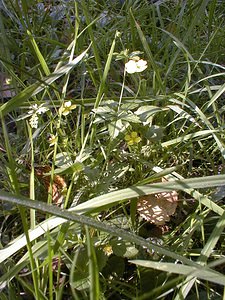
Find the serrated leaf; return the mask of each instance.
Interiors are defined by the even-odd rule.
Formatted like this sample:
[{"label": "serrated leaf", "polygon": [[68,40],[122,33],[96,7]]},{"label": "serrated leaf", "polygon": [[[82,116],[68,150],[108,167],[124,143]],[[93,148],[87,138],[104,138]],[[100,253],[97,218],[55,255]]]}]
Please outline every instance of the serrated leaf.
[{"label": "serrated leaf", "polygon": [[108,129],[110,137],[113,139],[114,139],[118,136],[120,132],[125,130],[126,126],[125,128],[121,120],[119,118],[119,120],[112,122],[108,125]]},{"label": "serrated leaf", "polygon": [[69,156],[67,152],[63,152],[56,154],[55,163],[55,165],[58,167],[67,167],[73,164],[73,162],[71,158]]},{"label": "serrated leaf", "polygon": [[113,116],[114,114],[115,116],[115,111],[110,108],[111,107],[106,106],[102,107],[102,106],[92,110],[96,115],[94,121],[95,124],[105,122],[103,121],[107,121],[112,120]]},{"label": "serrated leaf", "polygon": [[160,112],[165,109],[160,108],[160,107],[149,105],[144,105],[146,106],[141,106],[136,112],[135,110],[135,114],[139,116],[140,120],[144,123],[144,125],[151,123],[152,119],[152,118],[156,113]]},{"label": "serrated leaf", "polygon": [[111,112],[115,113],[114,112],[110,107],[106,106],[101,106],[99,107],[91,110],[95,113],[98,114],[107,114]]},{"label": "serrated leaf", "polygon": [[114,254],[119,257],[123,257],[126,252],[126,246],[125,241],[124,241],[121,239],[113,239],[110,243],[111,247],[112,245],[113,254]]},{"label": "serrated leaf", "polygon": [[54,170],[54,174],[66,175],[76,173],[81,172],[84,168],[83,164],[79,162],[76,162],[71,165],[66,167],[64,167],[58,168]]},{"label": "serrated leaf", "polygon": [[145,133],[145,137],[150,140],[155,141],[160,141],[162,139],[163,135],[163,128],[160,127],[156,125],[152,125],[152,126],[148,128],[148,129]]},{"label": "serrated leaf", "polygon": [[138,116],[137,116],[132,113],[127,113],[127,114],[122,116],[122,119],[128,121],[128,122],[137,123],[141,123],[141,122]]},{"label": "serrated leaf", "polygon": [[125,103],[121,105],[121,110],[127,111],[130,110],[137,109],[135,108],[139,107],[140,104],[136,103],[135,103],[129,102],[131,103]]}]

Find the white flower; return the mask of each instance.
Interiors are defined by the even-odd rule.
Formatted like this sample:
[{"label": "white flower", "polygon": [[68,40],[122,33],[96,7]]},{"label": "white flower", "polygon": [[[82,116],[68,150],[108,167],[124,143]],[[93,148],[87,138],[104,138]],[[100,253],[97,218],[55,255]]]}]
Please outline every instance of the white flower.
[{"label": "white flower", "polygon": [[27,117],[31,116],[29,122],[30,126],[33,128],[37,129],[38,125],[39,117],[37,116],[43,114],[50,109],[48,109],[48,108],[44,106],[46,104],[42,104],[39,106],[36,104],[34,104],[30,106],[30,110],[29,110],[27,115],[24,116]]},{"label": "white flower", "polygon": [[141,59],[136,62],[137,72],[141,72],[145,70],[147,67],[147,61],[146,61],[142,59]]},{"label": "white flower", "polygon": [[5,78],[5,81],[6,85],[10,85],[12,83],[12,79],[10,78]]},{"label": "white flower", "polygon": [[33,104],[35,105],[31,105],[29,108],[31,109],[28,111],[28,114],[33,114],[37,111],[38,107],[38,105],[37,104]]},{"label": "white flower", "polygon": [[33,114],[29,121],[29,123],[31,127],[32,128],[33,128],[37,129],[38,127],[38,118],[37,114]]},{"label": "white flower", "polygon": [[71,101],[67,101],[64,103],[64,107],[68,108],[69,107],[72,105]]},{"label": "white flower", "polygon": [[48,111],[48,108],[46,107],[42,107],[40,106],[37,110],[38,115],[39,114],[42,114]]},{"label": "white flower", "polygon": [[59,113],[65,116],[69,114],[72,110],[76,108],[76,105],[72,105],[71,101],[67,101],[63,103],[63,104],[59,109]]},{"label": "white flower", "polygon": [[49,110],[47,107],[44,107],[44,104],[41,104],[39,107],[37,104],[33,104],[35,105],[31,105],[29,108],[31,109],[28,111],[28,114],[42,114]]},{"label": "white flower", "polygon": [[125,71],[130,74],[137,73],[135,72],[140,72],[144,71],[147,67],[147,61],[143,60],[144,59],[139,59],[139,56],[137,60],[136,56],[134,61],[134,59],[129,60],[125,65]]}]

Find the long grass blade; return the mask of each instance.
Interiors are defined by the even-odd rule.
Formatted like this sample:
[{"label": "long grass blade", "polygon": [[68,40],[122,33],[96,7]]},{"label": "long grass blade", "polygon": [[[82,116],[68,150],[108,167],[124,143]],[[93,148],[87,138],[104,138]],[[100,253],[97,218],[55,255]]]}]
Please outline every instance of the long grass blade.
[{"label": "long grass blade", "polygon": [[23,103],[33,96],[34,96],[43,90],[50,85],[55,81],[62,76],[66,74],[74,68],[85,56],[88,51],[90,46],[89,47],[71,62],[64,66],[60,68],[42,80],[42,85],[38,82],[31,85],[25,89],[16,96],[0,107],[0,112],[4,115],[15,109],[21,105]]},{"label": "long grass blade", "polygon": [[158,270],[171,273],[183,275],[191,275],[195,277],[199,278],[203,280],[207,280],[214,283],[222,285],[225,285],[225,277],[220,273],[212,270],[208,270],[205,268],[201,268],[203,267],[196,268],[191,266],[187,266],[180,264],[169,263],[163,262],[157,262],[146,260],[130,260],[130,262],[136,265],[148,268],[152,268]]}]

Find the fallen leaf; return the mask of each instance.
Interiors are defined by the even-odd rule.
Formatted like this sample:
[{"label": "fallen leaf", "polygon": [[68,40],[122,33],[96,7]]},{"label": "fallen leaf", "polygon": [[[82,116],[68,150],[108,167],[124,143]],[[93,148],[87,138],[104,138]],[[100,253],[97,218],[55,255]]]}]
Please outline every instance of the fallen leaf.
[{"label": "fallen leaf", "polygon": [[[170,192],[164,192],[155,194],[147,195],[140,197],[137,204],[137,211],[141,217],[150,222],[156,225],[163,225],[170,220],[170,216],[174,214],[176,210],[178,199],[178,194],[175,190]],[[162,180],[165,181],[165,179]]]}]

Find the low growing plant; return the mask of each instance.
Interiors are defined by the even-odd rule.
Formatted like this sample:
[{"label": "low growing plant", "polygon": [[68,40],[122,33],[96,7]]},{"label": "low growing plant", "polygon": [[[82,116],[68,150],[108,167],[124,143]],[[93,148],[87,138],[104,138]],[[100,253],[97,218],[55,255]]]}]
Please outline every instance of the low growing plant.
[{"label": "low growing plant", "polygon": [[221,299],[224,295],[224,160],[225,156],[224,135],[224,72],[222,46],[224,40],[223,21],[224,5],[222,1],[155,1],[83,1],[59,1],[55,3],[34,0],[26,1],[3,1],[0,13],[1,106],[0,173],[1,224],[0,229],[0,299],[186,299]]}]

